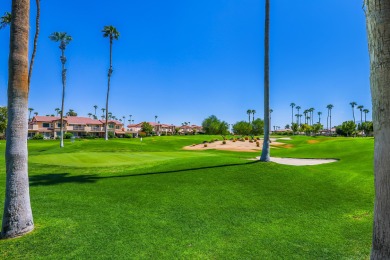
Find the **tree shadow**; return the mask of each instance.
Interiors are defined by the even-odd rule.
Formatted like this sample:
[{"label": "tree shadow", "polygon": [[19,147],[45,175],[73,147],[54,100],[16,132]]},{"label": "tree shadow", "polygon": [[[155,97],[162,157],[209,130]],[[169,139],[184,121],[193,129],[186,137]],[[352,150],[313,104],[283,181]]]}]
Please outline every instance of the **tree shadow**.
[{"label": "tree shadow", "polygon": [[32,186],[42,186],[55,185],[67,183],[76,183],[83,184],[94,183],[99,180],[117,178],[140,177],[144,176],[164,174],[178,173],[182,172],[195,171],[210,169],[225,168],[230,167],[247,165],[259,163],[259,161],[251,161],[253,162],[244,163],[228,164],[212,166],[207,166],[203,167],[182,169],[176,170],[155,172],[137,173],[127,174],[123,175],[107,176],[100,176],[96,174],[90,175],[72,175],[69,173],[54,173],[35,175],[29,177],[31,187]]}]

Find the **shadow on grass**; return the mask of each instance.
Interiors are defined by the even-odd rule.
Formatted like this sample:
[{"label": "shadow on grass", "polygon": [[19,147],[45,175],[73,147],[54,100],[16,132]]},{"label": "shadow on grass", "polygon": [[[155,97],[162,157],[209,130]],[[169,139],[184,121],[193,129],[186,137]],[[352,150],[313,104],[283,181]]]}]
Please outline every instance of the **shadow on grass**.
[{"label": "shadow on grass", "polygon": [[96,174],[90,175],[72,175],[69,173],[53,173],[30,176],[29,180],[31,186],[40,186],[55,185],[67,183],[80,183],[78,184],[94,183],[98,181],[98,180],[116,178],[139,177],[143,176],[164,174],[185,172],[190,171],[197,171],[207,169],[211,169],[231,167],[243,165],[247,165],[259,163],[261,162],[257,161],[253,161],[246,163],[241,163],[224,165],[210,166],[194,168],[176,170],[155,172],[139,173],[127,174],[123,175],[107,176],[100,176]]}]

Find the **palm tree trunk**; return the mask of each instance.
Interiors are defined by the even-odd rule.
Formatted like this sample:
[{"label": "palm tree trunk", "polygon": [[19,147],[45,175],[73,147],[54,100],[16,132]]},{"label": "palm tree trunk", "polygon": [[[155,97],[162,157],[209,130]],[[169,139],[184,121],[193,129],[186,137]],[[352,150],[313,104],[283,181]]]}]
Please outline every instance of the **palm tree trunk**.
[{"label": "palm tree trunk", "polygon": [[60,136],[60,148],[63,148],[64,146],[64,122],[63,118],[64,108],[65,90],[66,86],[66,78],[65,59],[65,51],[66,50],[62,49],[62,58],[61,56],[62,64],[62,83],[63,87],[62,94],[61,111],[60,118],[61,116]]},{"label": "palm tree trunk", "polygon": [[266,15],[265,20],[265,48],[264,71],[264,137],[262,151],[260,161],[265,162],[270,161],[270,139],[269,135],[270,129],[270,117],[269,98],[270,100],[269,93],[269,37],[270,15],[270,0],[266,0],[265,11]]},{"label": "palm tree trunk", "polygon": [[332,135],[332,130],[331,117],[332,119],[331,113],[331,109],[329,110],[330,114],[330,119],[329,123],[330,129],[330,135]]},{"label": "palm tree trunk", "polygon": [[36,27],[34,39],[33,48],[32,54],[29,67],[28,82],[28,86],[30,87],[32,72],[36,54],[37,48],[38,38],[40,29],[39,25],[40,21],[40,0],[36,0],[36,6],[37,10],[36,17]]},{"label": "palm tree trunk", "polygon": [[355,124],[356,122],[355,121],[354,108],[353,106],[352,108],[353,116],[353,120]]},{"label": "palm tree trunk", "polygon": [[110,38],[110,67],[108,73],[108,86],[107,90],[106,105],[106,120],[105,129],[105,139],[107,142],[108,138],[108,104],[109,100],[110,84],[110,80],[112,72],[112,49],[113,39],[111,35]]},{"label": "palm tree trunk", "polygon": [[12,0],[12,17],[10,39],[9,73],[8,90],[8,115],[6,151],[6,186],[4,210],[2,225],[2,238],[10,238],[20,236],[33,230],[34,226],[29,193],[28,164],[27,135],[28,133],[27,117],[28,101],[28,53],[30,0]]},{"label": "palm tree trunk", "polygon": [[390,1],[365,0],[365,8],[369,48],[371,73],[370,74],[373,111],[373,116],[375,144],[374,159],[375,185],[375,197],[374,222],[371,259],[390,259],[390,177],[390,160],[388,155],[390,154],[390,122],[390,105],[388,101],[390,98],[390,62],[389,64],[390,56],[389,46],[390,40]]}]

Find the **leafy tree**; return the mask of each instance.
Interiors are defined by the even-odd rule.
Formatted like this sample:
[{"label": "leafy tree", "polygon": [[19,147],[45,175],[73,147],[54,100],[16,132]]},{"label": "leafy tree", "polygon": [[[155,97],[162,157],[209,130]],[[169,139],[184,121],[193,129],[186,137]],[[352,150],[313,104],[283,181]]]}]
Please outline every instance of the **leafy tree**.
[{"label": "leafy tree", "polygon": [[151,135],[154,129],[153,126],[146,122],[143,122],[141,126],[141,131],[146,133],[147,135]]},{"label": "leafy tree", "polygon": [[258,118],[254,120],[251,125],[252,125],[252,134],[255,135],[263,135],[264,133],[264,121],[262,119]]},{"label": "leafy tree", "polygon": [[343,122],[341,126],[341,130],[343,131],[346,136],[350,136],[355,133],[356,129],[356,124],[352,121],[346,121],[344,122]]},{"label": "leafy tree", "polygon": [[312,127],[310,125],[306,124],[302,124],[300,128],[300,131],[305,133],[306,135],[310,135],[312,130]]},{"label": "leafy tree", "polygon": [[319,133],[318,132],[324,127],[319,123],[317,123],[312,126],[312,131],[315,135]]},{"label": "leafy tree", "polygon": [[7,118],[8,116],[7,111],[7,107],[0,107],[0,134],[4,134],[7,126]]},{"label": "leafy tree", "polygon": [[299,129],[299,125],[297,123],[293,123],[291,127],[291,128],[293,132],[293,133],[297,133]]},{"label": "leafy tree", "polygon": [[28,83],[27,79],[28,71],[29,8],[30,0],[12,0],[12,22],[10,34],[9,56],[8,65],[9,63],[8,79],[8,105],[7,110],[8,114],[5,155],[6,171],[5,199],[1,234],[2,238],[11,238],[24,235],[34,229],[34,224],[30,201],[29,189],[28,166],[28,154],[26,140],[28,129],[28,120],[27,116],[28,106]]},{"label": "leafy tree", "polygon": [[233,125],[233,130],[234,134],[241,135],[250,135],[252,132],[252,124],[249,123],[245,121],[239,121]]},{"label": "leafy tree", "polygon": [[109,98],[110,86],[110,82],[113,71],[112,62],[112,52],[113,40],[118,40],[120,34],[114,26],[110,25],[111,26],[104,26],[103,30],[102,30],[104,39],[105,38],[109,38],[110,42],[110,66],[108,72],[108,83],[107,92],[106,103],[106,107],[105,126],[106,124],[105,131],[105,140],[108,140],[108,114],[109,110],[108,109]]},{"label": "leafy tree", "polygon": [[77,116],[78,115],[73,109],[69,109],[69,111],[65,114],[68,116]]},{"label": "leafy tree", "polygon": [[60,58],[62,65],[62,87],[63,85],[62,94],[61,111],[60,115],[61,119],[60,134],[60,147],[62,148],[64,147],[63,136],[64,136],[63,131],[63,127],[64,123],[63,121],[64,101],[65,96],[66,78],[66,71],[65,65],[67,60],[65,56],[65,54],[66,46],[71,42],[72,38],[73,37],[69,36],[66,32],[53,32],[49,37],[52,41],[56,42],[60,42],[60,46],[59,47],[61,51],[62,54]]}]

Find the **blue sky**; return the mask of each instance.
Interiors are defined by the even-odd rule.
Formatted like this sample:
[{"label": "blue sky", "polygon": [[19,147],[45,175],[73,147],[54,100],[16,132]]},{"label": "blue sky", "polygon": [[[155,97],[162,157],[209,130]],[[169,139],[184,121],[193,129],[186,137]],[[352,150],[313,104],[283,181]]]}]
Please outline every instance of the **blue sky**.
[{"label": "blue sky", "polygon": [[[263,57],[264,1],[252,0],[160,0],[138,1],[131,0],[101,1],[41,1],[41,34],[34,73],[32,80],[29,105],[42,115],[52,114],[61,101],[61,65],[59,60],[60,52],[56,43],[50,41],[47,36],[56,31],[65,31],[74,38],[66,50],[68,73],[65,110],[73,109],[82,116],[94,111],[93,104],[103,108],[105,103],[109,49],[108,39],[102,38],[101,30],[104,25],[115,25],[121,34],[120,39],[113,44],[113,62],[114,70],[110,100],[110,110],[118,117],[132,115],[135,121],[153,121],[156,114],[160,122],[178,124],[187,121],[198,124],[206,117],[213,114],[230,123],[247,119],[246,109],[255,109],[259,117],[263,118]],[[352,118],[350,102],[355,101],[371,110],[371,100],[369,86],[369,65],[364,15],[361,1],[351,0],[332,0],[324,1],[302,0],[280,0],[271,2],[271,91],[272,125],[284,126],[291,121],[291,109],[289,104],[293,102],[305,109],[312,107],[326,115],[326,104],[334,104],[332,121],[335,125]],[[8,45],[9,41],[9,29],[0,31],[0,96],[0,105],[6,105]],[[11,0],[0,2],[0,13],[10,10]],[[34,1],[32,1],[31,25],[35,17]],[[361,115],[356,109],[356,115],[359,120]]]}]

